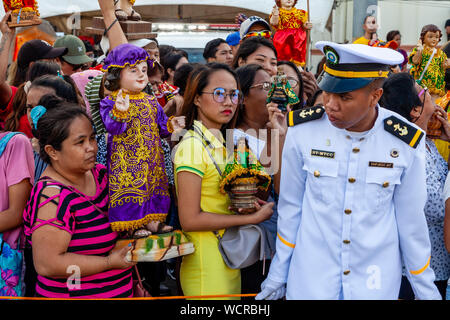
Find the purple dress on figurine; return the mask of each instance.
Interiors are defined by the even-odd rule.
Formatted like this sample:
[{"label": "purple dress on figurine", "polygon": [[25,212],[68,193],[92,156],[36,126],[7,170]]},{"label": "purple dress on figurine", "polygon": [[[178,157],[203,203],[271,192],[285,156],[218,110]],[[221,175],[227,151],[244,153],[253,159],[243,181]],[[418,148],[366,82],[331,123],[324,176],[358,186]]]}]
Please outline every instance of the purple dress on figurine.
[{"label": "purple dress on figurine", "polygon": [[[151,221],[159,221],[164,222],[170,206],[170,198],[168,190],[168,178],[165,172],[164,158],[161,139],[170,135],[172,131],[168,118],[154,96],[142,92],[137,94],[129,94],[130,105],[125,118],[117,120],[114,116],[114,106],[118,91],[114,91],[110,96],[103,99],[100,104],[100,113],[108,133],[107,152],[107,162],[109,177],[109,217],[112,229],[118,231],[136,230],[142,228]],[[116,47],[108,56],[109,60],[105,60],[105,70],[109,65],[115,67],[136,64],[149,58],[146,52],[140,48],[126,44]]]}]

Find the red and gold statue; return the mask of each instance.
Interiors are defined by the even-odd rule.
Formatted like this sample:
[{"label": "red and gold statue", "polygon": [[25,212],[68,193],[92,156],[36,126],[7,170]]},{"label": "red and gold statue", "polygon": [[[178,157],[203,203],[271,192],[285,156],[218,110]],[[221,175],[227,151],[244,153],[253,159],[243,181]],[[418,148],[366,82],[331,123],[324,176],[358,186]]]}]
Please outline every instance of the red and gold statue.
[{"label": "red and gold statue", "polygon": [[11,11],[11,21],[8,21],[8,25],[11,27],[37,25],[41,23],[41,20],[38,18],[39,16],[37,1],[35,0],[3,0],[5,12]]},{"label": "red and gold statue", "polygon": [[297,0],[275,0],[276,3],[270,16],[270,23],[276,32],[273,38],[273,43],[277,50],[278,56],[278,60],[292,61],[297,65],[304,67],[306,60],[307,34],[307,30],[311,30],[312,26],[308,19],[308,12],[295,8]]}]

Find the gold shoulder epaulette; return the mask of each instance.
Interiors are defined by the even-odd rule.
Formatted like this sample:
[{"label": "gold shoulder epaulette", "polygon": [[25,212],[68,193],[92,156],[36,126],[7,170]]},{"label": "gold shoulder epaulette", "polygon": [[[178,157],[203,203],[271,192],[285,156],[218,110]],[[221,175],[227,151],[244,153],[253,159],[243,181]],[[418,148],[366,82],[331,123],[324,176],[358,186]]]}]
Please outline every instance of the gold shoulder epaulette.
[{"label": "gold shoulder epaulette", "polygon": [[390,116],[384,120],[384,129],[388,132],[395,136],[409,145],[413,148],[416,148],[419,144],[424,134],[423,130],[418,129],[394,116]]},{"label": "gold shoulder epaulette", "polygon": [[312,107],[293,111],[289,112],[287,116],[287,123],[289,127],[295,126],[295,125],[310,121],[319,119],[322,117],[325,110],[324,107],[320,106],[315,106],[317,107]]}]

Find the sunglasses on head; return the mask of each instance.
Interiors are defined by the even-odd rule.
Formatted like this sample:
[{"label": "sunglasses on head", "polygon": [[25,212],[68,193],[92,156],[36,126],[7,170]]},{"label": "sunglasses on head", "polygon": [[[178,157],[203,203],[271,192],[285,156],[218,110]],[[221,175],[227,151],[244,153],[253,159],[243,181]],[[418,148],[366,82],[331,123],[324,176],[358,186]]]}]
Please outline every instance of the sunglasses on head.
[{"label": "sunglasses on head", "polygon": [[247,33],[244,37],[244,39],[251,38],[249,37],[259,36],[268,39],[270,39],[272,34],[271,33],[270,31],[265,30],[263,31],[256,31]]},{"label": "sunglasses on head", "polygon": [[204,94],[212,94],[213,96],[214,101],[221,103],[225,102],[227,96],[229,96],[232,103],[236,105],[240,102],[241,98],[241,94],[239,90],[237,89],[232,90],[228,93],[227,94],[225,89],[220,87],[214,89],[213,92],[201,92]]}]

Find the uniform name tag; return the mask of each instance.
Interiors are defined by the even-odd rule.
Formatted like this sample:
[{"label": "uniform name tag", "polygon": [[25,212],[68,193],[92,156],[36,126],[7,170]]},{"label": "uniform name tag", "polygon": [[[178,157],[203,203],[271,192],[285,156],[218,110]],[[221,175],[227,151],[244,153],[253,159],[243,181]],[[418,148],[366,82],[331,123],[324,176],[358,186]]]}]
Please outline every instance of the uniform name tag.
[{"label": "uniform name tag", "polygon": [[393,163],[377,162],[370,161],[369,163],[369,167],[373,167],[388,168],[393,168]]},{"label": "uniform name tag", "polygon": [[311,152],[311,156],[315,156],[329,158],[333,159],[335,156],[335,152],[333,152],[318,150],[312,149]]}]

